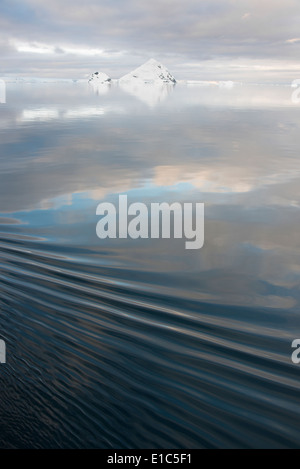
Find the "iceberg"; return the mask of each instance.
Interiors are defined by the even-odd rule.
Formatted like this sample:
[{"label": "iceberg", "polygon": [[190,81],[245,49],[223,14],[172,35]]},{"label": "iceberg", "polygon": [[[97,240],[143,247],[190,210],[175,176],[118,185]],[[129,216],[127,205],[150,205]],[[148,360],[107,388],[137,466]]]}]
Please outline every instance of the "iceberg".
[{"label": "iceberg", "polygon": [[108,84],[111,82],[111,78],[106,74],[102,72],[94,72],[90,77],[88,81],[89,83],[98,84]]},{"label": "iceberg", "polygon": [[120,83],[130,82],[135,83],[133,82],[159,84],[165,83],[170,84],[175,84],[176,80],[172,74],[168,71],[164,65],[154,59],[150,59],[144,64],[119,79]]}]

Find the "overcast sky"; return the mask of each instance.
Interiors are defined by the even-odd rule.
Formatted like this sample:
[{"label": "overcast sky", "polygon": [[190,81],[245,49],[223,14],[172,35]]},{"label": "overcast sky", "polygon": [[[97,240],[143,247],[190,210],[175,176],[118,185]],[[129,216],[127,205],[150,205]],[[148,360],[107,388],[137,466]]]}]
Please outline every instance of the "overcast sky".
[{"label": "overcast sky", "polygon": [[247,79],[254,81],[259,78],[268,81],[284,81],[300,78],[300,0],[294,0],[46,0],[0,0],[0,42],[1,64],[0,74],[4,76],[18,75],[25,76],[60,77],[81,78],[94,71],[104,71],[114,78],[118,78],[152,57],[164,63],[177,79]]}]

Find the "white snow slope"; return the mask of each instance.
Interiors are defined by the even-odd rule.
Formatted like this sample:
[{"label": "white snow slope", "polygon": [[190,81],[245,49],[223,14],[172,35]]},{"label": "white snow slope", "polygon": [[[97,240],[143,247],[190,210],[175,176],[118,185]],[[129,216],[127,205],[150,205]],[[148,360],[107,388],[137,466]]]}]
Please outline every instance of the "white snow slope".
[{"label": "white snow slope", "polygon": [[154,59],[150,59],[144,64],[137,68],[133,71],[127,74],[120,78],[119,82],[132,82],[155,83],[171,83],[175,84],[176,82],[175,78],[171,74],[163,65]]}]

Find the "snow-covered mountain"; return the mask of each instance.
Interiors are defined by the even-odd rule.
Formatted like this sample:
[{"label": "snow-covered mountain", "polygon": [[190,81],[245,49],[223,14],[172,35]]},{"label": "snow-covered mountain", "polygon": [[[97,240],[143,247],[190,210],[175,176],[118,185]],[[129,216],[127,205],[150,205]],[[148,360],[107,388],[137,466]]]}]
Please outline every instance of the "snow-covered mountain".
[{"label": "snow-covered mountain", "polygon": [[102,72],[95,72],[90,76],[88,81],[96,84],[108,84],[111,82],[111,78],[106,74]]},{"label": "snow-covered mountain", "polygon": [[164,83],[175,84],[176,82],[175,78],[171,74],[163,65],[154,59],[150,59],[144,64],[137,68],[133,71],[123,76],[119,81],[120,83],[129,82],[157,83]]}]

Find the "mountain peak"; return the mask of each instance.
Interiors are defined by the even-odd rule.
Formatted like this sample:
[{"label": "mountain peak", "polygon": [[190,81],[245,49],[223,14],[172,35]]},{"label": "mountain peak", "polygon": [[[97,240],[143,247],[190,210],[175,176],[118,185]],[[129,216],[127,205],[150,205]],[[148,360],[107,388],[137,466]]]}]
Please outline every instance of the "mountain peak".
[{"label": "mountain peak", "polygon": [[146,64],[161,65],[160,62],[159,63],[156,59],[152,58],[151,58],[147,61],[146,61],[144,65]]}]

